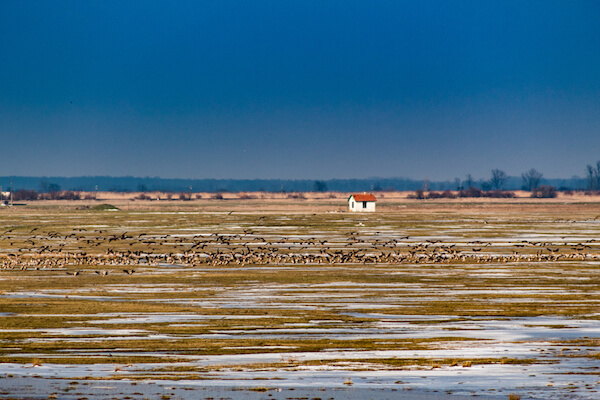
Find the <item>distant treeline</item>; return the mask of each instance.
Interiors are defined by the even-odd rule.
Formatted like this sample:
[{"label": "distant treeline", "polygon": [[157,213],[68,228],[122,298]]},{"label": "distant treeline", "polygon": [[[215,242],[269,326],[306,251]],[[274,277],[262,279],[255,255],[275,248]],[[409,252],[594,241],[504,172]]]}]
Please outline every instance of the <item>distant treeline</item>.
[{"label": "distant treeline", "polygon": [[[326,191],[347,192],[380,191],[413,191],[417,190],[434,191],[459,190],[472,187],[484,190],[489,190],[489,180],[469,181],[467,186],[464,180],[442,181],[415,180],[404,178],[333,179],[327,180],[308,180],[258,179],[254,180],[232,179],[166,179],[155,177],[113,177],[107,176],[85,177],[28,177],[8,176],[0,178],[0,185],[5,192],[10,190],[11,184],[14,191],[21,189],[32,190],[41,193],[51,193],[63,191],[74,191],[151,192],[155,191],[168,192],[215,192],[252,192],[256,191],[273,192],[322,192]],[[574,177],[569,179],[541,179],[540,184],[554,187],[559,190],[584,190],[589,188],[589,181],[585,178]],[[523,177],[507,177],[501,187],[505,190],[518,190],[523,188]]]}]

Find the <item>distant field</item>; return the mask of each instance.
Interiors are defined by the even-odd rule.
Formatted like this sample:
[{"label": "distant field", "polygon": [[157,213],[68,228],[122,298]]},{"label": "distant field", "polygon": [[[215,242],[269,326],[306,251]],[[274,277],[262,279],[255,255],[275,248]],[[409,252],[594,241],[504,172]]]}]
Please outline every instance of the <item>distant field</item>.
[{"label": "distant field", "polygon": [[[351,193],[346,192],[233,192],[221,191],[223,192],[191,192],[191,201],[204,200],[216,200],[219,196],[226,200],[259,200],[268,202],[280,200],[295,203],[309,201],[323,202],[328,200],[345,201]],[[80,192],[82,198],[93,197],[96,201],[107,200],[128,202],[132,200],[139,202],[141,197],[149,197],[152,201],[161,200],[178,201],[181,194],[185,195],[189,198],[190,192],[100,192]],[[600,202],[600,196],[596,194],[586,194],[582,192],[557,192],[557,198],[541,200],[545,201],[590,202]],[[381,201],[411,201],[410,196],[414,195],[415,191],[381,191],[372,193]],[[485,202],[507,201],[502,199],[477,198],[453,199],[435,199],[426,201],[449,201],[464,202],[468,201]],[[531,199],[531,192],[517,190],[512,192],[519,201],[541,201],[538,199]]]},{"label": "distant field", "polygon": [[[528,399],[563,395],[569,398],[598,398],[600,328],[600,203],[594,197],[561,197],[549,200],[509,199],[406,200],[406,193],[388,193],[378,196],[378,213],[356,214],[346,212],[346,194],[305,194],[306,199],[288,198],[288,194],[254,194],[213,200],[210,193],[191,201],[131,200],[137,194],[103,196],[91,201],[39,201],[0,210],[0,354],[0,398],[25,397],[43,394],[32,381],[43,379],[53,384],[59,398],[69,392],[90,398],[96,396],[86,381],[127,382],[129,389],[119,386],[122,393],[148,394],[146,384],[185,381],[191,391],[173,390],[173,398],[192,398],[193,388],[229,385],[248,393],[268,393],[277,396],[276,388],[290,390],[315,381],[313,388],[372,389],[450,395],[474,395],[505,398],[512,392]],[[20,390],[23,379],[32,387]]]}]

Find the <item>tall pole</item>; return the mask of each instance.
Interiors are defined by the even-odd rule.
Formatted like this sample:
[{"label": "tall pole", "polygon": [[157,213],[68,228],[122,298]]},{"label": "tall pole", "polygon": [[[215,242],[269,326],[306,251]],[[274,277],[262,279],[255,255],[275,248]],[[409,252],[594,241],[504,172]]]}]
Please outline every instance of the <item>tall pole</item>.
[{"label": "tall pole", "polygon": [[13,206],[13,182],[11,179],[10,184],[10,206]]}]

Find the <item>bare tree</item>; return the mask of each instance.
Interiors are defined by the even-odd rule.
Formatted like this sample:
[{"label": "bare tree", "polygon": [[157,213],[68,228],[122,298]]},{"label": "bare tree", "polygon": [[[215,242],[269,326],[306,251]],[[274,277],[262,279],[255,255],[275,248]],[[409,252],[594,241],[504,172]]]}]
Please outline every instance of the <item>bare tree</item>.
[{"label": "bare tree", "polygon": [[600,190],[600,161],[597,161],[595,168],[591,165],[587,165],[586,169],[587,174],[586,178],[588,183],[588,190]]},{"label": "bare tree", "polygon": [[48,192],[48,186],[49,184],[47,180],[45,179],[41,179],[39,184],[40,192],[44,193]]},{"label": "bare tree", "polygon": [[463,187],[460,178],[455,178],[454,183],[457,191],[463,190]]},{"label": "bare tree", "polygon": [[504,171],[498,169],[494,169],[491,171],[492,175],[492,176],[489,182],[492,189],[497,189],[497,190],[501,189],[508,179],[508,177]]},{"label": "bare tree", "polygon": [[533,168],[528,171],[522,174],[523,186],[525,190],[531,191],[539,187],[543,176],[543,174]]},{"label": "bare tree", "polygon": [[467,174],[466,176],[465,185],[465,189],[470,189],[472,186],[473,188],[474,181],[473,177],[471,174]]},{"label": "bare tree", "polygon": [[594,170],[592,166],[588,164],[586,167],[586,173],[587,187],[589,190],[593,190],[594,176]]}]

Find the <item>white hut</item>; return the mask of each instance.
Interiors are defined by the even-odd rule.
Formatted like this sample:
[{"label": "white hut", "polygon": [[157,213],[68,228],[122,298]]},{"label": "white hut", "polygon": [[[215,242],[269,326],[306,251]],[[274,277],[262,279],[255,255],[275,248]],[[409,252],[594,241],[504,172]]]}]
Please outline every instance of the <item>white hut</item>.
[{"label": "white hut", "polygon": [[348,199],[349,206],[349,210],[353,212],[375,212],[376,207],[376,198],[372,194],[368,194],[352,194]]}]

